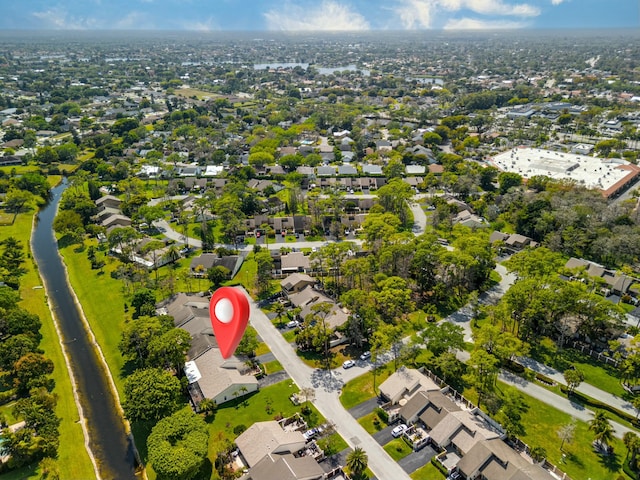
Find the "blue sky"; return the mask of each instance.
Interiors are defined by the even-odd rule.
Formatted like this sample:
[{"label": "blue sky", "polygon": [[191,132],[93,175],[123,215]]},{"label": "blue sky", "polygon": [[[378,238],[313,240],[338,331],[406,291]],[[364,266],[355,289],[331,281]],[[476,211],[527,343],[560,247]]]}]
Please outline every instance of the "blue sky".
[{"label": "blue sky", "polygon": [[394,30],[515,28],[640,28],[640,0],[634,0],[0,0],[0,29],[147,29],[212,31],[223,30],[230,31]]}]

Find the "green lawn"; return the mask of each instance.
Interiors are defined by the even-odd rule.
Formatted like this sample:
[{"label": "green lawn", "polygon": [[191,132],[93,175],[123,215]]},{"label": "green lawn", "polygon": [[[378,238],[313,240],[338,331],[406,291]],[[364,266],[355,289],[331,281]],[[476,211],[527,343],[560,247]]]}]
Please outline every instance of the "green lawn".
[{"label": "green lawn", "polygon": [[[301,406],[294,406],[288,397],[293,393],[299,392],[297,387],[292,381],[288,380],[262,389],[248,398],[244,401],[230,402],[220,407],[213,418],[208,420],[210,427],[209,457],[214,463],[218,451],[223,449],[238,436],[233,430],[242,424],[247,428],[256,422],[272,420],[278,417],[287,417],[301,411]],[[310,427],[318,425],[326,421],[311,405],[312,413],[307,420]],[[347,446],[341,438],[336,447],[341,450]],[[215,470],[211,479],[219,480]]]},{"label": "green lawn", "polygon": [[236,275],[233,280],[235,283],[243,285],[247,291],[253,294],[255,289],[255,280],[257,276],[257,264],[254,258],[254,254],[250,252],[245,259],[240,269]]},{"label": "green lawn", "polygon": [[385,428],[387,425],[384,421],[379,418],[378,414],[374,411],[367,415],[358,419],[358,423],[370,434],[373,434]]},{"label": "green lawn", "polygon": [[[373,388],[373,372],[368,372],[347,383],[343,388],[340,400],[344,408],[348,409],[365,401],[377,395]],[[384,366],[378,367],[376,377],[376,388],[387,378],[393,373],[393,365],[389,364]]]},{"label": "green lawn", "polygon": [[531,356],[537,360],[556,369],[562,373],[571,365],[573,365],[584,373],[585,377],[584,382],[596,386],[598,388],[623,398],[628,398],[629,394],[625,391],[620,382],[619,374],[619,370],[612,366],[606,365],[575,349],[567,348],[561,350],[547,349],[543,348],[546,343],[536,346],[531,349]]},{"label": "green lawn", "polygon": [[395,438],[390,442],[383,447],[386,452],[397,462],[411,453],[412,453],[412,448],[401,438]]},{"label": "green lawn", "polygon": [[258,356],[271,352],[267,344],[261,341],[255,351],[255,355]]},{"label": "green lawn", "polygon": [[410,475],[413,480],[442,480],[446,477],[430,462],[423,467],[422,467],[414,472]]},{"label": "green lawn", "polygon": [[125,362],[118,349],[118,345],[125,319],[124,305],[126,301],[123,289],[123,282],[111,277],[110,273],[116,269],[120,263],[111,257],[107,257],[103,275],[97,270],[92,270],[85,251],[77,252],[77,244],[60,249],[68,270],[71,284],[80,301],[86,317],[106,359],[110,371],[118,390],[121,395],[123,391],[123,369]]},{"label": "green lawn", "polygon": [[282,366],[278,360],[273,360],[273,361],[265,363],[264,366],[265,369],[265,373],[270,374],[278,372],[284,370],[283,366]]},{"label": "green lawn", "polygon": [[[56,410],[57,415],[61,418],[60,431],[60,444],[58,452],[58,462],[61,478],[95,478],[92,464],[84,447],[84,438],[81,426],[78,422],[79,416],[74,399],[70,380],[59,341],[46,300],[45,290],[32,288],[42,284],[30,255],[25,265],[27,272],[21,279],[21,306],[38,315],[42,322],[41,332],[43,337],[40,347],[48,358],[54,362],[54,371],[52,375],[56,386],[54,391],[58,399]],[[12,226],[0,227],[0,237],[5,238],[9,236],[15,236],[28,249],[32,223],[32,214],[20,214]],[[37,478],[37,472],[27,468],[19,471],[19,475],[15,477],[11,474],[3,475],[2,479],[21,478]],[[53,185],[59,181],[60,177],[50,177],[49,181]]]},{"label": "green lawn", "polygon": [[[561,460],[561,454],[560,449],[561,441],[557,434],[559,428],[570,423],[573,419],[569,414],[551,407],[544,403],[530,396],[518,391],[528,408],[527,412],[522,415],[522,424],[526,433],[520,438],[531,447],[541,447],[545,449],[549,461],[567,473],[570,477],[575,479],[608,480],[617,478],[622,472],[622,464],[626,454],[626,450],[621,440],[615,438],[612,444],[614,448],[614,455],[604,457],[595,453],[592,448],[593,434],[589,431],[587,422],[577,421],[574,441],[570,444],[565,443],[564,450],[567,454],[564,464]],[[499,381],[497,394],[502,395],[509,391],[517,391],[513,388]],[[464,391],[465,397],[474,402],[478,400],[473,391]]]}]

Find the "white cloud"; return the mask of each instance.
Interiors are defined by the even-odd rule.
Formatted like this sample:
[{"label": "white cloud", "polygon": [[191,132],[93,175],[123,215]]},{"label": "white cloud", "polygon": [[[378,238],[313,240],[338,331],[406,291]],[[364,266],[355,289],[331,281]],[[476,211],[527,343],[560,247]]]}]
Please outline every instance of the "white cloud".
[{"label": "white cloud", "polygon": [[552,5],[556,6],[559,5],[565,1],[566,0],[551,0]]},{"label": "white cloud", "polygon": [[49,29],[68,30],[80,30],[94,28],[97,26],[97,21],[92,18],[77,17],[69,15],[66,10],[58,7],[53,7],[46,10],[32,13],[33,16],[42,22],[42,26]]},{"label": "white cloud", "polygon": [[[539,8],[527,3],[511,3],[501,0],[397,0],[397,4],[394,10],[403,27],[408,29],[417,28],[430,28],[438,12],[457,12],[463,10],[468,10],[481,15],[503,16],[534,17],[541,13]],[[551,0],[555,2],[564,0]]]},{"label": "white cloud", "polygon": [[522,16],[536,16],[540,14],[540,9],[527,3],[515,4],[510,3],[499,0],[434,0],[437,4],[441,5],[444,9],[452,11],[458,11],[464,9],[468,9],[476,13],[487,15]]},{"label": "white cloud", "polygon": [[494,20],[486,20],[470,18],[461,18],[459,19],[452,19],[447,22],[443,28],[446,30],[486,30],[509,29],[519,29],[527,26],[526,22]]},{"label": "white cloud", "polygon": [[367,30],[371,27],[366,19],[359,13],[350,9],[349,6],[334,0],[325,0],[320,3],[308,8],[288,2],[273,9],[264,13],[268,30],[293,31],[344,31]]},{"label": "white cloud", "polygon": [[220,30],[213,17],[212,16],[203,21],[186,21],[182,22],[182,28],[186,30],[206,32],[216,30]]},{"label": "white cloud", "polygon": [[429,0],[401,0],[399,5],[395,10],[402,24],[405,29],[424,28],[429,28],[431,25],[434,11],[436,7],[436,2]]},{"label": "white cloud", "polygon": [[136,11],[131,11],[119,20],[115,21],[115,29],[129,30],[138,29],[152,29],[155,27],[152,21],[150,21],[148,14],[142,12]]}]

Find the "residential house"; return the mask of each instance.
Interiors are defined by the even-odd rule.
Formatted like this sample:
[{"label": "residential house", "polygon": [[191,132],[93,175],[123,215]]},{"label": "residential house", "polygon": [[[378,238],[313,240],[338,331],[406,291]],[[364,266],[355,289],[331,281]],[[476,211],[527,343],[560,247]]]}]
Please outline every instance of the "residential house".
[{"label": "residential house", "polygon": [[481,217],[468,211],[469,210],[463,210],[456,215],[453,219],[453,223],[458,224],[472,228],[483,228],[488,226],[487,222]]},{"label": "residential house", "polygon": [[332,299],[320,291],[310,286],[288,296],[289,300],[294,306],[300,308],[299,318],[304,321],[307,316],[313,313],[312,307],[321,303],[330,303],[331,309],[326,319],[326,323],[330,328],[334,329],[344,324],[348,321],[348,314],[341,309]]},{"label": "residential house", "polygon": [[551,480],[557,478],[538,464],[533,463],[531,459],[521,455],[510,447],[503,441],[499,439],[477,441],[457,464],[457,470],[466,479],[503,480]]},{"label": "residential house", "polygon": [[423,165],[406,165],[405,170],[406,174],[409,175],[424,175],[426,171],[426,167]]},{"label": "residential house", "polygon": [[133,224],[130,218],[120,214],[113,214],[115,215],[110,215],[101,222],[101,225],[107,229],[108,232],[111,229],[121,227],[129,227]]},{"label": "residential house", "polygon": [[463,410],[450,412],[439,422],[433,428],[429,433],[432,442],[441,449],[451,448],[456,451],[458,455],[466,455],[477,442],[481,440],[488,440],[496,438],[503,438],[504,434],[497,424],[490,422],[486,416],[477,408],[473,410]]},{"label": "residential house", "polygon": [[317,168],[317,174],[319,177],[324,176],[335,176],[336,174],[336,168],[332,166],[321,166]]},{"label": "residential house", "polygon": [[120,210],[121,205],[122,201],[117,197],[110,195],[105,195],[95,201],[95,203],[99,211],[100,211],[108,207]]},{"label": "residential house", "polygon": [[362,171],[364,175],[383,175],[383,171],[381,166],[380,165],[368,164],[363,164],[362,167]]},{"label": "residential house", "polygon": [[206,277],[208,270],[215,266],[223,266],[228,270],[231,278],[232,278],[235,271],[236,273],[242,263],[242,257],[237,255],[222,256],[212,253],[204,253],[199,256],[192,259],[190,266],[190,274],[196,277]]},{"label": "residential house", "polygon": [[395,372],[380,385],[379,390],[382,397],[393,404],[398,404],[401,399],[409,400],[414,395],[420,391],[437,391],[441,389],[435,382],[418,370],[409,368],[403,366]]},{"label": "residential house", "polygon": [[508,234],[497,231],[493,231],[488,241],[492,244],[498,242],[502,242],[504,248],[511,253],[515,253],[527,247],[536,248],[539,244],[531,238],[520,234]]},{"label": "residential house", "polygon": [[257,422],[252,425],[237,438],[235,442],[246,464],[250,467],[257,465],[265,456],[272,454],[292,454],[304,448],[306,441],[301,431],[286,431],[275,421],[265,421],[263,422]]},{"label": "residential house", "polygon": [[308,286],[314,285],[317,281],[312,277],[303,273],[293,273],[283,279],[280,283],[283,290],[288,294],[297,293],[301,291]]},{"label": "residential house", "polygon": [[406,424],[422,423],[429,432],[432,429],[447,415],[452,412],[459,411],[462,409],[448,396],[439,390],[437,391],[420,391],[415,395],[409,399],[405,405],[400,408],[399,415]]},{"label": "residential house", "polygon": [[210,348],[196,358],[189,361],[185,364],[185,372],[189,381],[188,390],[193,402],[196,406],[204,398],[213,400],[219,405],[250,393],[257,391],[259,387],[257,378],[249,372],[249,367],[242,361],[233,356],[227,360],[223,358],[219,348]]},{"label": "residential house", "polygon": [[601,278],[600,282],[606,296],[612,295],[621,296],[626,294],[636,296],[638,293],[632,286],[640,282],[640,280],[620,272],[608,269],[601,265],[584,259],[579,259],[572,257],[567,262],[564,267],[568,270],[584,270],[587,275],[595,279]]},{"label": "residential house", "polygon": [[342,165],[338,167],[338,175],[340,175],[349,176],[349,175],[353,176],[358,174],[357,169],[351,165]]},{"label": "residential house", "polygon": [[306,255],[302,252],[292,252],[281,257],[281,270],[283,274],[287,274],[295,272],[307,272],[311,271],[310,257]]},{"label": "residential house", "polygon": [[296,457],[290,454],[281,455],[273,454],[267,454],[248,471],[240,480],[321,480],[325,478],[325,473],[323,469],[316,461],[313,457],[309,456]]}]

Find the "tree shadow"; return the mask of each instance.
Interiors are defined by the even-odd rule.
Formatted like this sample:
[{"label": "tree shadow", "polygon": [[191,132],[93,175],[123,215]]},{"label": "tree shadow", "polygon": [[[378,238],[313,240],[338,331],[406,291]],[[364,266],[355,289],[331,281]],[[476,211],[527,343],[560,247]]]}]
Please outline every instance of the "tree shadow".
[{"label": "tree shadow", "polygon": [[598,453],[599,457],[599,463],[605,468],[609,471],[614,472],[618,472],[621,468],[622,465],[618,453],[606,454]]}]

